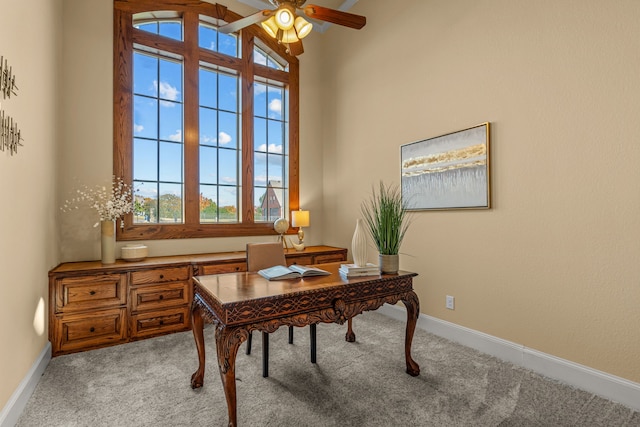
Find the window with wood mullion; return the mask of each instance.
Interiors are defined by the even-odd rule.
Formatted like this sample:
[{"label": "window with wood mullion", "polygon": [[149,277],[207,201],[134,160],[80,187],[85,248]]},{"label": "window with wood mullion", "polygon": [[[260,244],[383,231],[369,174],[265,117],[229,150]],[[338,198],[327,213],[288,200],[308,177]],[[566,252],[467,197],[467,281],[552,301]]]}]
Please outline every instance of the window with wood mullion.
[{"label": "window with wood mullion", "polygon": [[[198,45],[200,20],[203,15],[229,22],[241,17],[223,7],[203,3],[197,0],[182,0],[178,6],[172,0],[163,5],[161,0],[114,0],[114,136],[114,173],[132,184],[133,180],[133,68],[133,44],[145,46],[150,50],[161,51],[181,56],[183,61],[183,123],[182,127],[183,157],[183,223],[133,223],[133,214],[128,215],[124,229],[118,229],[118,240],[138,240],[179,238],[243,236],[273,234],[272,221],[254,221],[254,157],[253,101],[254,75],[282,82],[289,92],[293,110],[289,111],[289,139],[288,200],[282,203],[290,211],[298,208],[298,119],[297,114],[298,94],[297,59],[286,55],[284,50],[255,26],[242,30],[243,34],[239,37],[240,53],[238,58],[204,49]],[[239,80],[240,107],[236,114],[240,115],[238,149],[241,157],[238,174],[239,223],[201,223],[200,138],[199,74],[202,64],[209,64],[219,70],[235,70]],[[182,20],[183,36],[181,41],[133,28],[133,15],[138,13],[153,14],[155,10],[173,10]],[[270,52],[289,61],[289,72],[284,72],[253,63],[253,47],[256,37]]]}]

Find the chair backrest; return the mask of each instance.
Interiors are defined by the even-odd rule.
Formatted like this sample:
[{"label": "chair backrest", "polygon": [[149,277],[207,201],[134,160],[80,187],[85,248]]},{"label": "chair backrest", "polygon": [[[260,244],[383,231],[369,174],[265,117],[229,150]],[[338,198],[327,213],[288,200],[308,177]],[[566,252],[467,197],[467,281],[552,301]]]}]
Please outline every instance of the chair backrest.
[{"label": "chair backrest", "polygon": [[247,271],[252,272],[277,265],[287,265],[282,242],[271,242],[267,243],[248,243],[246,247]]}]

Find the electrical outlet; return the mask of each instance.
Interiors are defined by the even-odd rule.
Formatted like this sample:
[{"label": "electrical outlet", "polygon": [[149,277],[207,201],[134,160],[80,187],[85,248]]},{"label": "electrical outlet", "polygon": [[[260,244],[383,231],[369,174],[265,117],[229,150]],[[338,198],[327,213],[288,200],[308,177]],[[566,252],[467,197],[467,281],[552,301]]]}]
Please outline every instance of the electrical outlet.
[{"label": "electrical outlet", "polygon": [[454,310],[454,297],[452,296],[447,295],[446,298],[446,308],[452,310]]}]

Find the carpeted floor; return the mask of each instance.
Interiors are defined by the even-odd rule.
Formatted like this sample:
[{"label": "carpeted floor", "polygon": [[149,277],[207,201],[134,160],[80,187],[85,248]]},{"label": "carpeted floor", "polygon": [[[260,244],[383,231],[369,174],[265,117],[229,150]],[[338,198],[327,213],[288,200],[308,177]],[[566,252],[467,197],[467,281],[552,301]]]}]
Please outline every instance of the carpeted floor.
[{"label": "carpeted floor", "polygon": [[[270,378],[261,377],[261,336],[254,333],[252,354],[248,357],[242,344],[237,359],[238,424],[245,426],[504,426],[640,426],[640,414],[626,407],[560,383],[417,329],[413,343],[413,357],[422,369],[419,377],[411,377],[405,373],[404,350],[404,324],[377,313],[366,313],[353,320],[358,342],[349,344],[343,339],[347,327],[334,324],[318,324],[318,364],[309,363],[308,328],[295,328],[295,345],[287,345],[287,328],[281,328],[270,336]],[[98,350],[57,357],[52,360],[16,426],[92,426],[227,426],[226,404],[217,367],[213,327],[204,330],[208,356],[204,388],[195,391],[190,388],[190,376],[197,367],[197,355],[191,331]]]}]

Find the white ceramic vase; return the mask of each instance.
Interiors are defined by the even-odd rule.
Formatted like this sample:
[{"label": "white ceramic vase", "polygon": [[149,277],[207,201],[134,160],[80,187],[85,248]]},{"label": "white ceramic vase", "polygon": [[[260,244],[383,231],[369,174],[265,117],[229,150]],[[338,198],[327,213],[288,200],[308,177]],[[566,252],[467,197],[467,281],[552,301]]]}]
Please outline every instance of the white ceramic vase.
[{"label": "white ceramic vase", "polygon": [[362,219],[357,219],[355,230],[352,239],[352,255],[354,264],[359,267],[366,265],[367,259],[367,238],[366,231],[363,224]]},{"label": "white ceramic vase", "polygon": [[111,220],[102,220],[100,226],[101,224],[101,260],[102,264],[111,264],[115,263],[115,249],[116,245],[115,230],[115,221]]}]

